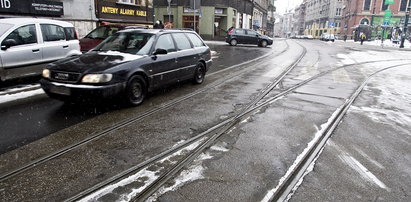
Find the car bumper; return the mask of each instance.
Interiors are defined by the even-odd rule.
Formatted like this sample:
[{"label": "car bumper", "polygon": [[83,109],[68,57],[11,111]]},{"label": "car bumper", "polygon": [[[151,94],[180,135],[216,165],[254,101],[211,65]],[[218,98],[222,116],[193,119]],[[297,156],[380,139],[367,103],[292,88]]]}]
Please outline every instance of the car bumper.
[{"label": "car bumper", "polygon": [[126,83],[119,83],[101,86],[88,85],[78,84],[70,84],[54,82],[48,80],[42,79],[40,82],[41,86],[48,96],[56,99],[63,100],[93,100],[101,98],[108,99],[113,98],[124,93],[126,85]]},{"label": "car bumper", "polygon": [[208,71],[212,64],[212,59],[211,59],[207,61],[206,62],[206,73]]}]

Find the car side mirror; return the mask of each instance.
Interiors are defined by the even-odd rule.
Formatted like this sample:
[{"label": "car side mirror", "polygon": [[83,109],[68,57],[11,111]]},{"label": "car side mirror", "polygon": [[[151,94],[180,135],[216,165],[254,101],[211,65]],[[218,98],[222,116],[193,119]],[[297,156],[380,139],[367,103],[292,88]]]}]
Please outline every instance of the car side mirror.
[{"label": "car side mirror", "polygon": [[163,49],[156,49],[153,53],[153,55],[164,55],[168,53],[167,50]]},{"label": "car side mirror", "polygon": [[17,41],[13,39],[6,39],[6,40],[2,42],[1,46],[1,50],[6,50],[12,46],[13,46],[17,45]]}]

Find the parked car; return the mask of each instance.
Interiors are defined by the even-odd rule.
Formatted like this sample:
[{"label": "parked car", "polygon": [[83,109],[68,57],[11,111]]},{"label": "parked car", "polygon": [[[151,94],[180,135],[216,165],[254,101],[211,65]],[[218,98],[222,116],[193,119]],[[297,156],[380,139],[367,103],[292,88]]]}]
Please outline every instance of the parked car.
[{"label": "parked car", "polygon": [[320,38],[320,40],[325,41],[330,41],[334,42],[335,40],[335,36],[332,34],[323,33]]},{"label": "parked car", "polygon": [[259,46],[260,47],[265,47],[273,44],[273,42],[272,38],[268,37],[269,36],[262,35],[253,30],[247,29],[233,28],[232,27],[227,34],[226,41],[228,43],[232,46],[236,46],[238,44],[254,44]]},{"label": "parked car", "polygon": [[5,19],[0,19],[0,40],[1,44],[0,57],[0,77],[1,81],[33,75],[40,75],[46,64],[66,57],[81,54],[78,37],[73,25],[67,22],[46,19],[30,18],[7,18]]},{"label": "parked car", "polygon": [[95,47],[108,37],[123,29],[144,29],[147,27],[140,26],[136,26],[121,24],[108,24],[96,28],[89,33],[84,38],[80,39],[80,46],[81,50],[83,53],[88,51],[94,48]]},{"label": "parked car", "polygon": [[210,48],[204,42],[199,35],[192,31],[171,30],[127,29],[118,32],[101,43],[92,50],[80,56],[68,58],[53,63],[43,70],[43,78],[40,82],[43,89],[50,97],[66,101],[88,100],[95,98],[119,98],[131,105],[138,105],[142,103],[148,92],[176,82],[191,79],[195,84],[200,84],[204,81],[205,75],[212,63]]}]

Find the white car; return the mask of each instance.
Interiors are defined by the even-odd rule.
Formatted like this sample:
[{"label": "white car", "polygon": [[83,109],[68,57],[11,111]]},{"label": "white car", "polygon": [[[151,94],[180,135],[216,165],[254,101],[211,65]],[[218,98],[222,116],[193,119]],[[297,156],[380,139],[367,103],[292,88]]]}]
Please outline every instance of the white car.
[{"label": "white car", "polygon": [[33,75],[40,75],[46,64],[66,57],[81,54],[78,37],[73,25],[67,22],[47,19],[27,18],[7,18],[5,19],[0,19],[0,42],[1,46],[0,55],[0,81],[1,81]]}]

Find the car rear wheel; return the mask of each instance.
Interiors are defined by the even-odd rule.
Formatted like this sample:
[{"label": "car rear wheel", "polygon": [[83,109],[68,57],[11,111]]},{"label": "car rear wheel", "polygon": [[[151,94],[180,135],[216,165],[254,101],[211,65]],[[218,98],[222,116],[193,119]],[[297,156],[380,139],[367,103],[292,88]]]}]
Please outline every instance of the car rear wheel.
[{"label": "car rear wheel", "polygon": [[199,84],[203,83],[205,76],[205,65],[201,62],[199,63],[198,63],[196,68],[195,71],[193,82],[195,84]]},{"label": "car rear wheel", "polygon": [[236,46],[238,42],[236,39],[232,39],[230,42],[231,47],[232,46]]},{"label": "car rear wheel", "polygon": [[268,44],[266,40],[262,40],[261,43],[261,47],[267,47]]},{"label": "car rear wheel", "polygon": [[144,100],[146,96],[147,92],[147,87],[146,82],[142,76],[138,75],[133,75],[129,80],[127,84],[126,91],[126,100],[128,105],[135,106],[140,105]]}]

